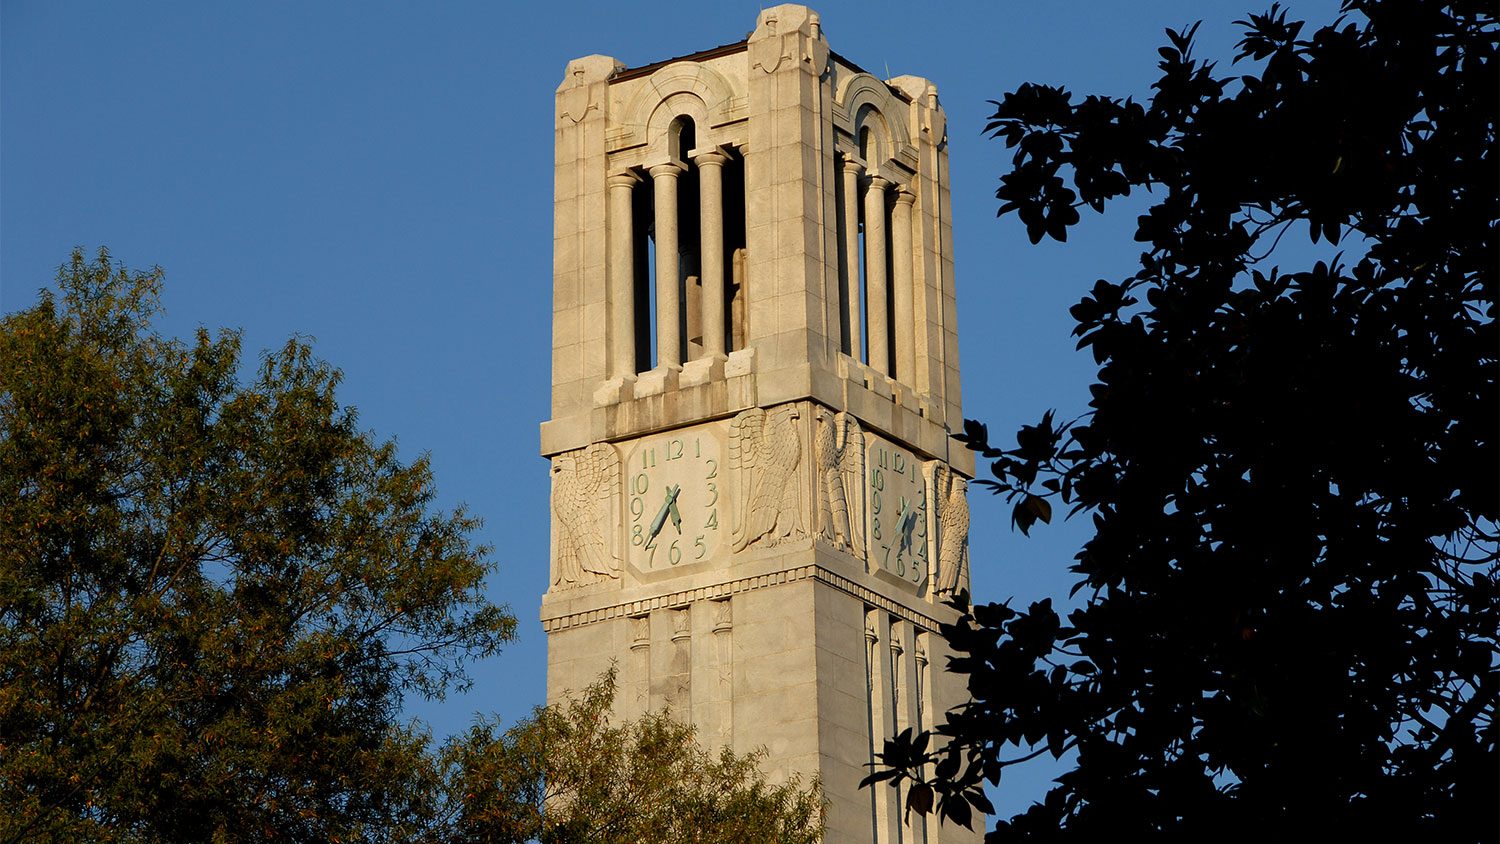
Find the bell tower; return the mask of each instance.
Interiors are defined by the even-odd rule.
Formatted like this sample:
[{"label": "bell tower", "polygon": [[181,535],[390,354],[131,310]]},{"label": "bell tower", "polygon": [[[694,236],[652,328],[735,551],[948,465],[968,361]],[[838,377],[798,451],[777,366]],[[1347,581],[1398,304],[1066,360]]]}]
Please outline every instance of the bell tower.
[{"label": "bell tower", "polygon": [[934,84],[912,75],[882,81],[829,48],[818,14],[801,5],[763,9],[748,39],[633,69],[601,54],[570,61],[555,99],[554,286],[551,419],[541,425],[542,454],[551,459],[551,575],[540,613],[548,638],[548,699],[590,683],[613,662],[620,668],[616,712],[624,718],[664,707],[696,725],[701,739],[743,752],[765,745],[772,770],[820,775],[830,804],[828,842],[969,842],[981,834],[904,813],[904,791],[856,786],[885,738],[907,728],[929,728],[966,693],[961,681],[943,671],[948,653],[936,630],[958,614],[943,602],[968,586],[966,486],[973,456],[948,438],[961,424],[945,117]]}]

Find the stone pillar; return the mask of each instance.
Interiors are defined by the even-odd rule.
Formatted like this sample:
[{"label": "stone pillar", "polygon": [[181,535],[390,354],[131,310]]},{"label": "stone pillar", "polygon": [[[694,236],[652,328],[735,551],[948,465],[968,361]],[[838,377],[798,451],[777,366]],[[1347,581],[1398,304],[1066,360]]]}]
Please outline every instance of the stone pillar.
[{"label": "stone pillar", "polygon": [[[892,619],[888,628],[890,681],[889,688],[890,699],[889,703],[893,723],[891,735],[896,735],[911,726],[908,707],[910,694],[905,675],[903,632],[903,622]],[[907,816],[903,809],[905,792],[898,788],[893,790],[894,815],[898,825],[904,825]]]},{"label": "stone pillar", "polygon": [[891,221],[892,277],[894,308],[893,321],[896,357],[894,373],[898,379],[914,387],[918,385],[915,368],[915,329],[912,233],[912,209],[916,198],[914,193],[903,186],[898,191]]},{"label": "stone pillar", "polygon": [[611,57],[595,55],[569,61],[555,98],[554,203],[552,326],[552,418],[559,419],[588,413],[594,405],[594,392],[609,376],[609,339],[606,331],[583,329],[587,325],[604,326],[608,320],[607,189],[606,106],[609,101],[609,79],[625,66]]},{"label": "stone pillar", "polygon": [[714,612],[712,633],[715,652],[715,664],[717,671],[716,695],[718,704],[717,742],[724,747],[733,747],[733,664],[732,613],[730,599],[725,598],[711,603]]},{"label": "stone pillar", "polygon": [[856,359],[863,360],[862,339],[862,308],[860,288],[859,223],[860,218],[859,197],[859,180],[863,174],[863,164],[846,158],[842,167],[842,205],[844,212],[844,234],[843,249],[847,272],[844,280],[847,287],[845,302],[846,310],[844,317],[849,335],[849,354]]},{"label": "stone pillar", "polygon": [[655,268],[657,307],[657,369],[675,369],[681,366],[681,309],[677,201],[678,177],[683,168],[676,164],[664,164],[650,168],[654,188],[655,204]]},{"label": "stone pillar", "polygon": [[665,698],[665,704],[682,723],[691,723],[692,702],[691,693],[692,650],[691,643],[691,615],[689,606],[668,611],[672,626],[670,665]]},{"label": "stone pillar", "polygon": [[650,678],[651,674],[650,645],[650,623],[648,615],[629,618],[631,638],[628,674],[625,679],[628,689],[628,695],[625,710],[630,718],[637,718],[650,711]]},{"label": "stone pillar", "polygon": [[[880,646],[882,627],[889,628],[883,621],[883,611],[876,609],[867,609],[864,628],[866,662],[867,706],[869,729],[869,762],[876,763],[876,755],[883,747],[884,740],[895,735],[893,719],[889,701],[890,667],[882,657]],[[873,844],[892,844],[899,834],[899,818],[895,816],[893,803],[895,790],[883,783],[870,788]]]},{"label": "stone pillar", "polygon": [[868,364],[882,374],[891,374],[888,331],[890,323],[887,307],[886,248],[886,212],[885,203],[886,189],[890,183],[878,175],[869,180],[864,203],[867,310],[868,326]]},{"label": "stone pillar", "polygon": [[723,208],[722,169],[728,158],[724,153],[713,150],[696,155],[693,159],[698,168],[700,199],[700,274],[705,294],[702,302],[703,338],[705,358],[722,358],[726,356],[725,331],[724,227]]},{"label": "stone pillar", "polygon": [[609,176],[608,235],[610,306],[608,331],[610,335],[610,356],[609,373],[611,378],[632,378],[637,370],[635,334],[636,330],[635,297],[635,271],[633,209],[633,190],[641,178],[632,171]]},{"label": "stone pillar", "polygon": [[815,14],[803,6],[789,4],[764,7],[745,46],[748,60],[745,108],[748,280],[748,324],[755,369],[762,374],[784,370],[785,375],[758,379],[756,402],[768,405],[805,396],[815,362],[827,361],[835,345],[829,299],[836,291],[830,271],[836,271],[836,256],[828,252],[826,233],[831,226],[832,203],[822,202],[823,193],[833,196],[831,125],[825,127],[822,109],[832,107],[830,54]]}]

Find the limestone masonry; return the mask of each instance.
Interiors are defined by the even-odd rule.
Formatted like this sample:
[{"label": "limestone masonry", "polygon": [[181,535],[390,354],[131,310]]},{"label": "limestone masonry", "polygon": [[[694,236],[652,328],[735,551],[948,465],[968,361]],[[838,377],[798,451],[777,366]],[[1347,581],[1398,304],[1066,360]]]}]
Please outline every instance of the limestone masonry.
[{"label": "limestone masonry", "polygon": [[762,11],[748,40],[633,69],[599,54],[570,61],[556,97],[552,418],[541,425],[542,453],[552,460],[551,578],[540,612],[548,637],[548,700],[592,682],[615,661],[620,670],[618,717],[666,707],[698,727],[701,738],[745,752],[763,744],[771,773],[819,774],[830,805],[828,842],[974,842],[981,834],[904,813],[903,791],[856,788],[883,739],[907,727],[928,728],[964,697],[963,683],[942,670],[948,656],[937,626],[957,616],[943,601],[968,586],[966,487],[973,456],[948,439],[962,424],[944,111],[932,82],[908,75],[882,81],[830,50],[815,11],[787,4]]}]

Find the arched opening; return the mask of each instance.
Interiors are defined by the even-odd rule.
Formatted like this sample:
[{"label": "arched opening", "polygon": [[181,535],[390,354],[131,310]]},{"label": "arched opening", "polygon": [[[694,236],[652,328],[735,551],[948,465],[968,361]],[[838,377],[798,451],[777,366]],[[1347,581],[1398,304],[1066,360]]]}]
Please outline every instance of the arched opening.
[{"label": "arched opening", "polygon": [[654,216],[654,205],[649,180],[641,180],[632,191],[632,226],[634,345],[635,362],[633,371],[638,374],[654,368],[656,361],[654,254],[651,232]]},{"label": "arched opening", "polygon": [[[857,229],[859,262],[854,271],[857,281],[857,307],[861,307],[860,337],[850,339],[856,346],[856,357],[864,362],[869,363],[869,330],[870,326],[869,297],[869,253],[866,235],[868,224],[864,219],[865,189],[862,183],[858,195],[858,200],[852,213]],[[868,126],[862,126],[859,131],[858,142],[861,157],[869,168],[877,161],[878,148],[873,134]]]},{"label": "arched opening", "polygon": [[678,322],[677,336],[681,339],[677,360],[685,362],[699,358],[704,350],[702,273],[701,268],[701,219],[699,175],[691,156],[696,148],[696,127],[691,117],[682,114],[672,121],[668,129],[668,146],[670,157],[684,168],[677,178],[678,276],[677,280]]},{"label": "arched opening", "polygon": [[723,276],[725,286],[724,311],[719,317],[724,321],[725,353],[745,348],[747,342],[746,323],[747,244],[746,219],[745,171],[743,158],[733,154],[723,168],[723,252],[726,264]]}]

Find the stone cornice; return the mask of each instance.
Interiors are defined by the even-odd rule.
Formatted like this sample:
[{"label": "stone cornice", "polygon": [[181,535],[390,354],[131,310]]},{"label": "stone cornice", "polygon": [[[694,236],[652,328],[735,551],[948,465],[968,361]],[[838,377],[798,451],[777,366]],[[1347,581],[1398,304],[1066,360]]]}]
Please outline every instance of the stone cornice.
[{"label": "stone cornice", "polygon": [[917,610],[817,564],[807,564],[765,573],[598,608],[550,616],[544,615],[541,620],[544,631],[548,633],[619,618],[641,616],[654,610],[682,608],[698,601],[725,599],[735,594],[807,580],[815,580],[859,599],[869,606],[879,608],[926,630],[937,631],[940,624],[955,621],[958,614],[945,607],[933,606],[933,613]]}]

